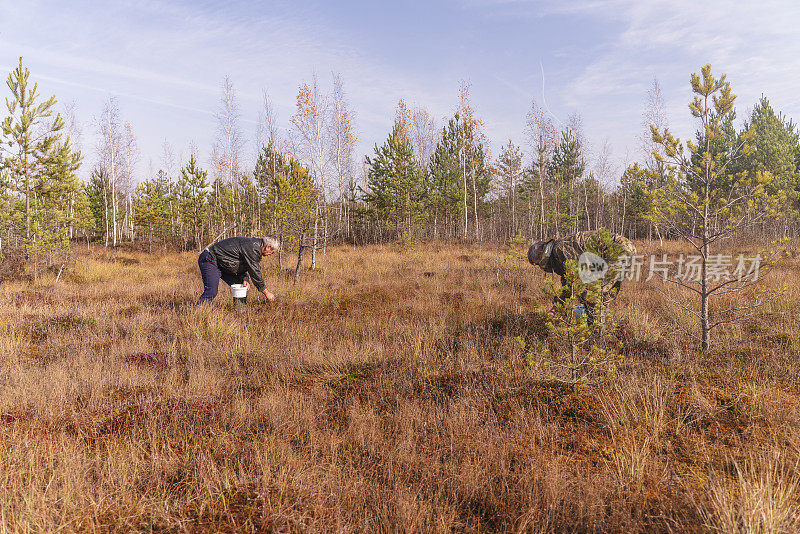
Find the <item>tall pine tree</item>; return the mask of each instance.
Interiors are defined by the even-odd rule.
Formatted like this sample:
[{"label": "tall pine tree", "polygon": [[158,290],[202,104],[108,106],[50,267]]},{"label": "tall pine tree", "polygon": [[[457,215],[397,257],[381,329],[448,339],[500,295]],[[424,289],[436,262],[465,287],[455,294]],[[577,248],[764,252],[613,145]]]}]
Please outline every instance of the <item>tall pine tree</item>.
[{"label": "tall pine tree", "polygon": [[381,147],[375,146],[375,156],[371,158],[367,157],[366,162],[369,168],[364,200],[367,204],[372,215],[377,221],[383,221],[391,227],[395,237],[405,233],[410,236],[414,234],[419,221],[423,219],[425,212],[425,173],[416,161],[412,143],[396,124],[389,137]]},{"label": "tall pine tree", "polygon": [[0,144],[4,149],[3,163],[7,170],[6,176],[10,196],[8,205],[11,210],[9,221],[17,229],[14,233],[23,239],[27,259],[34,255],[34,268],[41,252],[46,252],[48,259],[52,260],[54,249],[69,250],[68,235],[64,235],[70,224],[70,210],[65,208],[78,190],[78,183],[75,175],[80,165],[81,158],[79,153],[73,151],[68,137],[62,138],[64,122],[59,113],[54,112],[55,96],[41,101],[36,82],[31,86],[29,81],[30,73],[20,58],[18,66],[8,77],[6,82],[12,97],[6,99],[8,114],[0,126],[5,142]]},{"label": "tall pine tree", "polygon": [[748,138],[753,149],[742,156],[737,163],[737,169],[752,174],[759,172],[769,172],[774,179],[772,186],[774,194],[781,191],[786,194],[788,202],[787,216],[795,220],[800,219],[800,206],[797,202],[800,198],[800,173],[798,167],[798,154],[800,154],[800,136],[795,125],[781,114],[774,111],[768,99],[762,96],[745,124],[741,135]]},{"label": "tall pine tree", "polygon": [[191,154],[188,164],[181,169],[181,175],[176,185],[176,197],[179,218],[184,235],[185,242],[191,241],[195,247],[202,248],[202,239],[203,231],[208,220],[208,185],[207,172],[198,166],[195,156]]},{"label": "tall pine tree", "polygon": [[585,170],[585,162],[579,140],[572,130],[568,128],[562,132],[561,139],[555,147],[552,158],[549,164],[548,174],[555,183],[556,191],[555,213],[556,233],[559,234],[563,231],[571,232],[577,229],[577,222],[578,218],[574,206],[574,190],[576,185],[582,177]]},{"label": "tall pine tree", "polygon": [[148,238],[149,250],[152,251],[153,238],[163,238],[169,235],[169,227],[171,213],[169,208],[171,191],[171,185],[167,175],[163,170],[159,170],[156,177],[143,182],[136,188],[134,211],[134,223],[140,232],[144,233]]}]

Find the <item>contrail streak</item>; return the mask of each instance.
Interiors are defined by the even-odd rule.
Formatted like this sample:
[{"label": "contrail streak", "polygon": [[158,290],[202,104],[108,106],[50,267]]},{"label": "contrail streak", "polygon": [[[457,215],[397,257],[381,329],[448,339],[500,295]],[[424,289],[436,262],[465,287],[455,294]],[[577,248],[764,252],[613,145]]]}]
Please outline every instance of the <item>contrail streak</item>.
[{"label": "contrail streak", "polygon": [[542,100],[547,111],[553,119],[557,122],[563,127],[565,126],[563,122],[554,114],[552,112],[549,107],[546,100],[545,93],[545,76],[542,62],[540,60],[540,66],[542,77]]}]

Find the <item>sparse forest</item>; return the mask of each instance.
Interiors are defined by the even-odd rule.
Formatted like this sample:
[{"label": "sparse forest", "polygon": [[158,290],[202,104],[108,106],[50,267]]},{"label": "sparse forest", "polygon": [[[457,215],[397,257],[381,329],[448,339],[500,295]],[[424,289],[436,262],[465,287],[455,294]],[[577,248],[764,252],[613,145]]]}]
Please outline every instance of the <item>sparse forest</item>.
[{"label": "sparse forest", "polygon": [[[270,234],[281,235],[297,248],[301,242],[316,262],[316,251],[330,243],[374,244],[394,241],[404,235],[416,239],[503,243],[519,235],[529,238],[563,235],[604,227],[635,239],[669,239],[684,236],[678,227],[693,224],[690,214],[665,213],[663,195],[670,184],[682,186],[689,195],[696,192],[693,169],[712,157],[714,195],[723,198],[757,181],[770,206],[749,207],[749,233],[773,238],[797,236],[800,213],[800,136],[794,122],[774,109],[766,96],[754,104],[739,128],[732,89],[727,107],[707,110],[695,134],[678,153],[673,136],[663,136],[667,123],[660,85],[654,79],[643,108],[640,157],[623,168],[613,166],[609,146],[587,140],[578,114],[561,126],[533,101],[527,115],[523,147],[496,139],[500,153],[491,155],[483,122],[471,104],[468,84],[461,82],[452,116],[437,120],[423,107],[411,107],[401,100],[386,140],[364,156],[355,154],[356,112],[349,103],[342,78],[334,74],[331,93],[324,92],[317,77],[299,86],[295,111],[285,128],[278,124],[273,105],[266,94],[253,141],[245,136],[233,81],[225,78],[216,117],[216,140],[206,157],[195,146],[181,163],[167,141],[161,161],[142,174],[134,130],[112,97],[92,126],[100,139],[97,147],[78,150],[73,143],[74,115],[69,128],[55,96],[43,97],[21,58],[19,67],[8,75],[8,117],[3,121],[2,214],[0,220],[4,251],[22,249],[31,266],[51,265],[80,240],[112,246],[126,242],[197,250],[220,236]],[[81,167],[90,178],[83,183],[77,177]],[[256,159],[249,158],[248,146],[255,143]]]}]

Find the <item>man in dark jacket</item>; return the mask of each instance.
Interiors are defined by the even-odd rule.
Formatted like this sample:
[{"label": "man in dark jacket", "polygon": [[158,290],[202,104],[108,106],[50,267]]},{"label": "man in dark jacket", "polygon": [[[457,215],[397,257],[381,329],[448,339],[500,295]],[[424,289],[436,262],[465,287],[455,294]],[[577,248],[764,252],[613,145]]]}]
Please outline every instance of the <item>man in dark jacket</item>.
[{"label": "man in dark jacket", "polygon": [[220,278],[229,285],[242,284],[249,287],[251,282],[255,285],[256,289],[264,294],[268,301],[274,301],[274,295],[266,289],[260,270],[260,262],[262,258],[273,254],[279,249],[280,245],[276,239],[268,237],[262,238],[232,237],[213,244],[206,248],[199,256],[198,262],[204,286],[204,291],[197,304],[213,301],[217,293]]},{"label": "man in dark jacket", "polygon": [[[528,259],[531,264],[540,266],[546,273],[554,273],[560,276],[562,285],[562,293],[561,298],[565,300],[571,296],[573,290],[568,284],[566,274],[566,263],[571,260],[578,261],[583,253],[587,251],[587,243],[598,236],[596,231],[585,231],[559,239],[553,238],[547,241],[539,241],[532,244],[528,252]],[[603,283],[601,290],[602,307],[603,311],[619,291],[621,284],[619,280],[614,279]],[[584,295],[578,295],[578,299],[587,315],[587,321],[590,325],[598,319],[601,324],[605,318],[603,313],[600,317],[596,317],[595,305],[585,302]],[[621,246],[624,255],[632,256],[636,254],[636,250],[633,244],[626,238],[617,234],[611,234],[611,241]],[[604,251],[600,250],[600,257],[605,256]]]}]

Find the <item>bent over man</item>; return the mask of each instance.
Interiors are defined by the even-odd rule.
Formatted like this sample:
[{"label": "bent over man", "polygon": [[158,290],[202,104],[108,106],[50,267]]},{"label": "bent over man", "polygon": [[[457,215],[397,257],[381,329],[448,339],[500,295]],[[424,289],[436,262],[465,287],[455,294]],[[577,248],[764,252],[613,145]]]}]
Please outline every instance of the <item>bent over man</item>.
[{"label": "bent over man", "polygon": [[[219,241],[209,246],[199,255],[198,262],[204,287],[204,291],[197,304],[210,303],[218,293],[219,280],[221,279],[229,285],[242,284],[249,287],[251,280],[259,292],[262,292],[268,301],[274,301],[274,295],[266,289],[260,269],[260,262],[263,257],[274,254],[280,247],[278,240],[270,237],[257,238],[233,237]],[[246,297],[239,302],[244,305]]]},{"label": "bent over man", "polygon": [[[599,235],[598,231],[584,231],[559,239],[553,238],[547,241],[538,241],[532,244],[528,251],[528,259],[531,264],[537,265],[548,273],[554,273],[560,276],[562,285],[562,299],[570,298],[572,289],[568,285],[566,274],[566,263],[571,260],[578,261],[580,257],[587,249],[587,243]],[[614,298],[619,291],[621,283],[618,279],[612,282],[604,284],[601,288],[602,310]],[[597,318],[595,309],[596,303],[585,302],[584,295],[578,295],[579,300],[583,306],[587,316],[587,323],[591,325],[596,321],[603,322],[603,315]],[[626,238],[617,234],[610,234],[612,242],[620,245],[626,255],[633,256],[636,252],[634,245]],[[605,256],[604,250],[598,251],[601,257]]]}]

